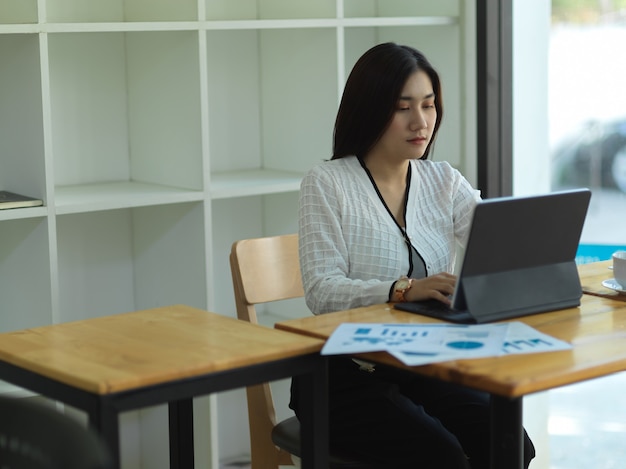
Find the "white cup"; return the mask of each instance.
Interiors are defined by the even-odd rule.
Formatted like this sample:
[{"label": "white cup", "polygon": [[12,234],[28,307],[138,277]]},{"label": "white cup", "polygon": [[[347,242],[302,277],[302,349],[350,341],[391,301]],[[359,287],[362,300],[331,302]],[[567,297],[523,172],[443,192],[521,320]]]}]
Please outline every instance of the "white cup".
[{"label": "white cup", "polygon": [[612,255],[613,263],[613,271],[615,280],[620,284],[623,289],[626,289],[626,251],[617,251]]}]

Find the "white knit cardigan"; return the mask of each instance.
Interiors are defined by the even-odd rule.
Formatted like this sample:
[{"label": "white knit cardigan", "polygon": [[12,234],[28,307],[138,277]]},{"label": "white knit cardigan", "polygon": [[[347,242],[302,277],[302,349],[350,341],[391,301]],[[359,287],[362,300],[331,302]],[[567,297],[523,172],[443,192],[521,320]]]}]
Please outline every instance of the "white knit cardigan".
[{"label": "white knit cardigan", "polygon": [[[306,175],[301,184],[299,216],[299,253],[307,306],[316,314],[387,302],[393,282],[409,271],[409,251],[401,232],[377,194],[371,181],[356,157],[351,156],[318,164]],[[453,273],[457,243],[465,244],[475,204],[480,200],[480,195],[459,172],[445,162],[434,162],[427,160],[412,160],[412,171],[406,216],[406,231],[413,245],[424,260],[428,276],[442,271]]]}]

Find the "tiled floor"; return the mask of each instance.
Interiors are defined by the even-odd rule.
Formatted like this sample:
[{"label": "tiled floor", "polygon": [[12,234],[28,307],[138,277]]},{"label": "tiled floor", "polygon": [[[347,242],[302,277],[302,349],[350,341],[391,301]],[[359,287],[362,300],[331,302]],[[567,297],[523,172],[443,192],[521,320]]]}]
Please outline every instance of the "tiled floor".
[{"label": "tiled floor", "polygon": [[626,372],[550,391],[550,412],[549,425],[551,460],[550,469],[626,469]]}]

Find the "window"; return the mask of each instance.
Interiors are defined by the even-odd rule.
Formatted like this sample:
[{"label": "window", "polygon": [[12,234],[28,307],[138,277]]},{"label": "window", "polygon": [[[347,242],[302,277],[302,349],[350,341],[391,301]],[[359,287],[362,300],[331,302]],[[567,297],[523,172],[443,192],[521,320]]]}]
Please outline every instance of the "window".
[{"label": "window", "polygon": [[[518,195],[589,186],[593,194],[579,249],[578,262],[608,259],[617,246],[626,246],[626,93],[623,89],[626,82],[626,63],[623,47],[626,42],[626,0],[514,0],[513,57],[513,194]],[[626,385],[626,373],[552,390],[525,404],[525,415],[548,415],[546,436],[534,429],[528,431],[538,445],[538,468],[553,469],[612,468],[623,467],[626,454],[623,443],[626,432],[626,400],[623,390]]]}]

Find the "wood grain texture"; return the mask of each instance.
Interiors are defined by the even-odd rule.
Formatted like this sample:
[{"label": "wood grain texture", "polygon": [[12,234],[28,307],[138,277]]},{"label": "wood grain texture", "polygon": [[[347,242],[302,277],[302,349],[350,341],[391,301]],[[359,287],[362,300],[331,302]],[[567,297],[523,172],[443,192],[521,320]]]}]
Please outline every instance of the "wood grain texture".
[{"label": "wood grain texture", "polygon": [[[582,295],[580,307],[539,314],[515,319],[531,326],[542,332],[570,343],[574,346],[572,350],[531,354],[503,356],[468,360],[458,360],[417,367],[408,367],[384,352],[359,355],[359,357],[382,363],[508,397],[517,397],[626,370],[626,303],[598,296]],[[280,329],[326,340],[339,324],[346,322],[379,323],[432,323],[438,320],[396,310],[389,303],[282,322],[275,326]],[[601,262],[578,267],[582,284],[595,284],[610,276],[609,263]]]},{"label": "wood grain texture", "polygon": [[280,331],[182,305],[176,305],[0,334],[0,359],[7,362],[90,392],[105,394],[216,372],[319,351],[323,345],[322,341]]},{"label": "wood grain texture", "polygon": [[613,277],[612,270],[608,269],[612,264],[611,260],[589,264],[579,267],[579,272],[581,269],[584,273],[584,277],[581,277],[582,288],[584,293],[609,298],[620,301],[626,301],[626,295],[610,289],[602,285],[602,281]]}]

